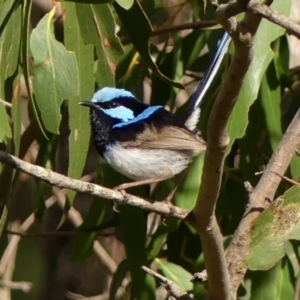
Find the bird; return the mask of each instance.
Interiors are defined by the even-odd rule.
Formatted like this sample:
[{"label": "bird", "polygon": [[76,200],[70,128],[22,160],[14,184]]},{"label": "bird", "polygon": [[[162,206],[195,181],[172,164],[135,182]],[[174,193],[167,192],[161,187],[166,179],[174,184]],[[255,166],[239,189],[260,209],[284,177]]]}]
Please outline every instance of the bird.
[{"label": "bird", "polygon": [[200,108],[196,108],[184,118],[180,118],[160,105],[151,106],[138,100],[132,93],[126,90],[112,87],[104,87],[96,92],[90,101],[85,101],[79,102],[79,104],[90,108],[90,123],[95,147],[100,156],[114,169],[134,181],[119,185],[115,189],[126,193],[125,190],[131,187],[159,182],[170,178],[184,171],[192,161],[194,157],[206,149],[206,142],[201,138],[197,129],[197,125],[199,120]]},{"label": "bird", "polygon": [[113,169],[135,181],[118,185],[115,189],[126,195],[125,189],[141,185],[155,183],[171,178],[181,172],[180,179],[164,201],[169,204],[188,166],[196,155],[206,150],[206,143],[201,137],[197,129],[200,115],[200,105],[220,66],[227,51],[231,38],[225,31],[222,37],[211,62],[189,104],[185,116],[181,118],[159,105],[152,106],[140,101],[130,92],[126,90],[112,87],[105,87],[97,91],[90,101],[81,101],[79,104],[90,108],[90,120],[93,138],[96,150]]}]

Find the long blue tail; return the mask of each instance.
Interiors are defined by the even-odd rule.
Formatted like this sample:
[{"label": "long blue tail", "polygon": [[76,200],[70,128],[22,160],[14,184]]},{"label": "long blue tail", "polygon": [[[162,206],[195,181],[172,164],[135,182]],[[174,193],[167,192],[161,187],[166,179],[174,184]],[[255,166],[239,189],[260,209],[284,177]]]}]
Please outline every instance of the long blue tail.
[{"label": "long blue tail", "polygon": [[213,59],[208,68],[205,72],[203,78],[199,84],[189,104],[188,108],[186,112],[185,119],[189,119],[188,118],[192,113],[196,107],[199,107],[204,97],[214,78],[222,62],[224,57],[227,52],[229,44],[231,40],[231,37],[227,34],[229,33],[225,32],[222,37],[219,43],[216,51],[214,55]]}]

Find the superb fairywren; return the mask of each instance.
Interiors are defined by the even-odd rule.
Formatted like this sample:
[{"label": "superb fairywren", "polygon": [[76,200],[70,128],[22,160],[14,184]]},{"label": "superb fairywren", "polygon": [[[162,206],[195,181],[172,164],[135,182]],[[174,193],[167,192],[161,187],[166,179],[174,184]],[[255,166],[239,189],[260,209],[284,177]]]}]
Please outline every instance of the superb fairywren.
[{"label": "superb fairywren", "polygon": [[[108,87],[102,89],[95,93],[91,101],[81,102],[79,104],[90,107],[90,119],[95,146],[100,155],[117,171],[136,181],[119,185],[117,189],[123,191],[130,187],[158,182],[170,178],[186,169],[193,157],[206,149],[206,144],[200,137],[196,128],[199,120],[200,110],[199,106],[221,63],[226,52],[231,39],[228,34],[224,33],[211,63],[197,89],[189,105],[186,115],[183,120],[160,106],[150,106],[137,100],[134,95],[125,90]],[[166,200],[171,200],[178,184],[177,184]]]},{"label": "superb fairywren", "polygon": [[185,119],[181,119],[165,109],[161,106],[150,106],[137,100],[131,93],[125,90],[108,87],[105,87],[94,94],[92,101],[80,102],[79,104],[90,107],[90,117],[92,130],[95,146],[98,152],[115,170],[136,181],[120,185],[117,189],[124,190],[130,187],[157,182],[170,178],[186,169],[193,158],[206,148],[206,143],[200,138],[196,128],[199,118],[200,108],[195,108]]}]

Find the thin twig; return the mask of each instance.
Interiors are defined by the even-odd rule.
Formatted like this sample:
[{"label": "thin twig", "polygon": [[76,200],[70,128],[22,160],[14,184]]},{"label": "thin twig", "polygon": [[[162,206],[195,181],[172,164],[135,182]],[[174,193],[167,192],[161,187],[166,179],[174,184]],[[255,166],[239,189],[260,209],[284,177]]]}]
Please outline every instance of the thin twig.
[{"label": "thin twig", "polygon": [[[17,247],[13,248],[12,247],[4,269],[3,270],[2,281],[7,283],[12,281],[14,269],[15,267],[15,263],[17,252]],[[5,285],[0,286],[0,299],[5,299],[10,300],[11,298],[11,288],[7,284]],[[19,221],[14,221],[9,224],[9,227],[13,230],[19,227]],[[11,237],[10,240],[12,239]]]},{"label": "thin twig", "polygon": [[12,108],[12,104],[2,99],[0,99],[0,104],[6,107]]},{"label": "thin twig", "polygon": [[155,36],[167,33],[171,33],[189,29],[210,29],[214,28],[216,29],[220,28],[220,25],[214,20],[210,20],[212,21],[201,21],[188,23],[176,25],[170,27],[160,28],[154,29],[152,33],[151,32],[151,36]]},{"label": "thin twig", "polygon": [[[32,288],[33,284],[29,282],[21,281],[16,282],[10,281],[0,281],[0,287],[9,288],[7,289],[14,290],[20,290],[24,292],[25,293],[29,293]],[[5,298],[0,298],[3,299]]]},{"label": "thin twig", "polygon": [[[3,232],[4,233],[12,235],[16,235],[21,237],[23,238],[32,237],[37,238],[42,237],[40,238],[53,237],[73,237],[76,233],[76,231],[70,231],[72,230],[66,231],[48,231],[36,233],[35,232],[21,231],[20,230],[16,231],[12,230],[4,229]],[[109,233],[104,233],[98,232],[97,236],[101,236],[108,237],[114,235]]]},{"label": "thin twig", "polygon": [[82,180],[73,179],[47,169],[26,162],[5,152],[0,150],[0,161],[9,165],[12,167],[22,171],[48,183],[55,186],[89,194],[117,202],[120,204],[126,204],[138,207],[142,209],[154,212],[167,217],[174,217],[180,219],[184,219],[187,215],[189,211],[175,206],[170,207],[169,205],[161,202],[154,202],[152,203],[141,198],[128,194],[124,198],[123,194],[118,191],[110,189],[94,184],[81,181]]},{"label": "thin twig", "polygon": [[163,276],[156,272],[145,266],[142,266],[142,269],[147,273],[157,279],[165,288],[169,293],[170,295],[176,299],[185,300],[190,300],[192,299],[187,292],[175,283],[172,281]]},{"label": "thin twig", "polygon": [[295,36],[299,39],[300,39],[300,25],[297,24],[287,17],[275,11],[271,8],[266,5],[261,3],[258,1],[250,1],[247,7],[247,11],[258,15],[268,20],[273,23],[278,25],[284,28],[291,34]]},{"label": "thin twig", "polygon": [[289,178],[290,177],[285,176],[273,171],[267,170],[263,170],[265,171],[256,172],[255,175],[259,175],[264,173],[266,172],[270,172],[280,177],[284,180],[294,185],[299,186],[300,186],[300,183],[294,180]]}]

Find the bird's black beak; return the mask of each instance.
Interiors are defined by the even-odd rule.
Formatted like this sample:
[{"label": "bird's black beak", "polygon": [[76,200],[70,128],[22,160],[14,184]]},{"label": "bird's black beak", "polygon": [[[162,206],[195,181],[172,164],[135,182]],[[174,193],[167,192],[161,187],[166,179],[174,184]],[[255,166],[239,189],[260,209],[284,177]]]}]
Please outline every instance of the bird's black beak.
[{"label": "bird's black beak", "polygon": [[78,103],[79,105],[86,106],[92,108],[97,108],[97,107],[93,102],[89,101],[82,101]]}]

